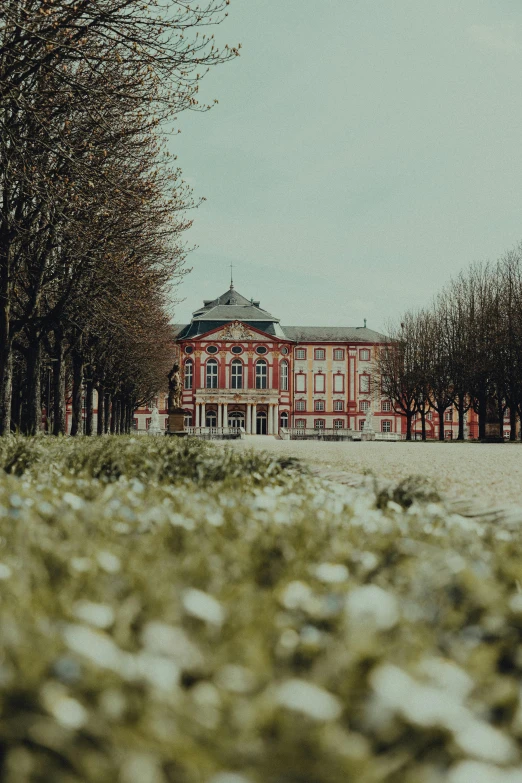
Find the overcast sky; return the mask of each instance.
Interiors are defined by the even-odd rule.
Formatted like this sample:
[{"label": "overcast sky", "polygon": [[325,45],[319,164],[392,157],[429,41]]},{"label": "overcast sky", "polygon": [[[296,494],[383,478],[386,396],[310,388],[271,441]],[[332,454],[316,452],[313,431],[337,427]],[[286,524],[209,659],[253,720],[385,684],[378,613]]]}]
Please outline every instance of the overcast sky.
[{"label": "overcast sky", "polygon": [[193,270],[178,291],[186,300],[177,306],[175,321],[185,323],[203,299],[219,295],[228,287],[231,262],[237,291],[257,299],[286,325],[360,325],[366,316],[369,327],[381,329],[405,309],[429,303],[433,293],[459,270],[475,260],[494,259],[522,239],[522,2],[516,0],[279,0],[232,0],[228,20],[215,32],[219,41],[242,44],[242,56],[208,74],[201,94],[207,99],[217,97],[220,103],[208,114],[185,114],[180,117],[181,134],[170,142],[186,178],[205,202],[193,215],[195,224],[185,238],[199,248],[188,258]]}]

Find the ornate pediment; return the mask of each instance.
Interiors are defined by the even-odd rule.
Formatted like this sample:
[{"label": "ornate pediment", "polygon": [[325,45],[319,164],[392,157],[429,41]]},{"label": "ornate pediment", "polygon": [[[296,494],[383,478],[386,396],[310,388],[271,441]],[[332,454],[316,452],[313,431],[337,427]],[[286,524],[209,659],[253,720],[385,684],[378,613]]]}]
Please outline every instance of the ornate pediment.
[{"label": "ornate pediment", "polygon": [[223,329],[218,332],[213,332],[211,335],[202,339],[209,340],[234,341],[251,341],[259,339],[259,335],[250,330],[246,325],[241,322],[236,320],[227,324]]}]

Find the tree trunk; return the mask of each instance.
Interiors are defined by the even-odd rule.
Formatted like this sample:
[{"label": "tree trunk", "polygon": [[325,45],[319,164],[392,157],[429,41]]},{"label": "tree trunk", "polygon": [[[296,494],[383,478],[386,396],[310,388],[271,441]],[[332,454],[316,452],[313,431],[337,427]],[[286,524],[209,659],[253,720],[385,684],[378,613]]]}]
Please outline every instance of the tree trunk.
[{"label": "tree trunk", "polygon": [[72,408],[72,415],[71,436],[75,436],[82,433],[82,390],[83,368],[83,361],[81,355],[76,352],[73,352],[72,360],[73,368]]},{"label": "tree trunk", "polygon": [[420,411],[421,421],[421,437],[423,442],[427,441],[426,440],[426,413],[424,407],[422,407]]},{"label": "tree trunk", "polygon": [[13,377],[12,405],[11,418],[11,431],[15,433],[21,431],[21,425],[23,406],[23,399],[20,378]]},{"label": "tree trunk", "polygon": [[103,383],[99,383],[97,390],[97,435],[104,435],[104,416],[105,394]]},{"label": "tree trunk", "polygon": [[444,441],[445,437],[445,433],[444,429],[445,423],[444,421],[445,409],[440,412],[438,412],[439,420],[439,433],[438,437],[439,441]]},{"label": "tree trunk", "polygon": [[120,403],[119,418],[119,434],[125,434],[126,412],[126,399],[123,395]]},{"label": "tree trunk", "polygon": [[85,396],[86,417],[85,422],[85,434],[92,437],[93,431],[93,398],[94,388],[93,381],[89,380],[86,385]]},{"label": "tree trunk", "polygon": [[406,441],[411,441],[412,439],[412,413],[413,412],[409,411],[406,414]]},{"label": "tree trunk", "polygon": [[108,434],[110,432],[110,428],[112,419],[112,396],[110,393],[105,395],[104,412],[104,434]]},{"label": "tree trunk", "polygon": [[29,336],[30,343],[26,356],[26,385],[27,406],[25,419],[22,423],[22,427],[25,434],[34,435],[40,431],[42,418],[41,391],[41,341],[39,335],[31,334]]},{"label": "tree trunk", "polygon": [[459,395],[457,407],[458,413],[458,432],[457,441],[464,441],[464,434],[465,412],[465,404],[463,395]]},{"label": "tree trunk", "polygon": [[503,439],[504,433],[504,407],[500,396],[499,394],[498,400],[498,404],[499,426],[499,438]]},{"label": "tree trunk", "polygon": [[484,439],[486,436],[486,427],[487,405],[487,400],[486,396],[481,394],[478,400],[479,431],[478,435],[479,439]]},{"label": "tree trunk", "polygon": [[0,356],[0,435],[4,435],[9,434],[11,421],[12,391],[13,371],[13,358],[11,344],[2,342],[2,333],[4,330],[0,328],[0,345],[2,345]]},{"label": "tree trunk", "polygon": [[515,406],[511,405],[510,408],[510,441],[516,441],[516,431],[517,415]]},{"label": "tree trunk", "polygon": [[112,398],[111,412],[110,425],[110,434],[112,435],[116,434],[117,410],[117,399],[116,395],[113,395]]},{"label": "tree trunk", "polygon": [[64,339],[62,334],[55,333],[55,361],[53,365],[53,435],[64,435],[66,428],[66,369]]}]

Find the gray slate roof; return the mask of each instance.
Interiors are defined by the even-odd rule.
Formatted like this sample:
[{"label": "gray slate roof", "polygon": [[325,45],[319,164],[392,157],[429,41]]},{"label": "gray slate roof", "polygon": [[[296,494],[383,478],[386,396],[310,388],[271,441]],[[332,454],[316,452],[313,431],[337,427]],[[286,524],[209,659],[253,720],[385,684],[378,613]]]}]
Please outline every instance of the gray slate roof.
[{"label": "gray slate roof", "polygon": [[371,343],[380,342],[386,339],[383,335],[366,327],[318,327],[296,326],[283,326],[282,328],[286,336],[290,339],[296,342],[366,342]]},{"label": "gray slate roof", "polygon": [[249,303],[246,305],[220,305],[206,309],[199,315],[194,315],[194,320],[231,321],[238,320],[245,321],[264,321],[279,322],[279,319],[273,317],[271,314],[264,310]]},{"label": "gray slate roof", "polygon": [[[184,339],[196,337],[207,333],[215,329],[222,328],[229,319],[216,321],[203,320],[197,319],[180,329],[176,335],[176,339]],[[230,320],[241,320],[241,322],[251,326],[269,335],[276,336],[284,339],[284,335],[279,324],[271,321],[251,321],[234,318]]]},{"label": "gray slate roof", "polygon": [[379,333],[366,327],[318,327],[296,326],[281,327],[279,320],[260,307],[260,302],[248,299],[235,291],[232,285],[225,293],[213,300],[205,300],[202,307],[195,311],[190,324],[174,326],[176,340],[200,336],[236,320],[251,326],[269,335],[297,342],[356,342],[371,343],[380,342],[386,338]]}]

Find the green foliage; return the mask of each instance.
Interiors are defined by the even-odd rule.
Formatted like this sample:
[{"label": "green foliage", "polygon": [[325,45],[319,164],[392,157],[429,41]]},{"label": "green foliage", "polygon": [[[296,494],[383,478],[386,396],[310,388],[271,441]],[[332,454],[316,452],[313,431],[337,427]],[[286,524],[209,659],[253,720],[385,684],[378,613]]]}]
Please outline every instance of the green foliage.
[{"label": "green foliage", "polygon": [[11,783],[342,783],[460,783],[467,780],[515,781],[520,779],[522,606],[519,520],[476,521],[450,514],[416,479],[383,496],[376,490],[338,485],[266,456],[186,439],[111,437],[97,439],[3,439],[0,447],[0,625],[1,779]]}]

